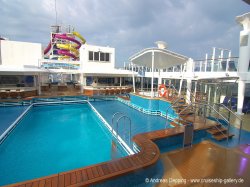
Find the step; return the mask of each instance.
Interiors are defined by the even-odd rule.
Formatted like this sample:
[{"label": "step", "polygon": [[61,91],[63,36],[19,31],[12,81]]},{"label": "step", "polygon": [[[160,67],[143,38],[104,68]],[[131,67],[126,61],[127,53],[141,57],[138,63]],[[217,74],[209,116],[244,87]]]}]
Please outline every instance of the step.
[{"label": "step", "polygon": [[184,125],[188,125],[193,123],[190,121],[185,120],[176,118],[175,120],[174,118],[174,122],[183,124]]},{"label": "step", "polygon": [[195,114],[193,111],[184,111],[183,113],[179,113],[180,116],[189,116]]},{"label": "step", "polygon": [[[213,135],[213,138],[217,140],[217,141],[221,141],[222,140],[227,139],[227,135],[223,134],[216,134],[218,135]],[[235,134],[230,134],[229,133],[228,138],[232,138],[234,135]]]},{"label": "step", "polygon": [[[186,102],[187,101],[180,99],[182,100],[180,100],[175,103],[178,103],[183,104],[181,103],[185,104]],[[171,103],[172,105],[176,100],[177,98],[172,98]]]},{"label": "step", "polygon": [[214,128],[216,127],[209,129],[208,128],[207,132],[213,135],[224,133],[224,135],[227,131],[227,129],[222,127],[218,128]]},{"label": "step", "polygon": [[179,127],[180,125],[175,122],[170,122],[171,125],[175,127]]},{"label": "step", "polygon": [[183,103],[179,104],[181,103],[177,103],[177,104],[172,107],[175,108],[183,108],[189,106],[187,104]]}]

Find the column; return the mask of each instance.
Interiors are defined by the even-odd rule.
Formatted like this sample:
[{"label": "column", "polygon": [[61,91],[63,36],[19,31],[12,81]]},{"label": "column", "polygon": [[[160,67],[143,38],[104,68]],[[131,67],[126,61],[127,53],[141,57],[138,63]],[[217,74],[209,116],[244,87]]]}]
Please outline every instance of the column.
[{"label": "column", "polygon": [[80,75],[80,87],[81,93],[83,93],[83,89],[85,85],[86,87],[86,78],[82,72]]},{"label": "column", "polygon": [[242,114],[243,105],[245,92],[245,81],[240,80],[238,83],[238,97],[237,108],[237,112],[238,114]]},{"label": "column", "polygon": [[210,103],[211,93],[211,85],[208,85],[208,103]]},{"label": "column", "polygon": [[122,77],[120,77],[120,88],[122,85]]},{"label": "column", "polygon": [[158,77],[158,85],[161,85],[162,83],[162,77]]},{"label": "column", "polygon": [[187,87],[186,94],[186,98],[188,102],[189,103],[191,99],[190,97],[191,95],[192,81],[191,79],[187,79]]},{"label": "column", "polygon": [[243,29],[240,33],[239,55],[238,66],[238,73],[240,78],[238,84],[238,95],[237,112],[238,114],[242,114],[242,111],[245,93],[245,87],[246,81],[249,81],[248,76],[249,72],[248,71],[250,64],[250,12],[247,13],[236,17],[236,21],[243,27]]},{"label": "column", "polygon": [[154,96],[153,84],[154,82],[154,51],[152,51],[152,66],[150,67],[152,67],[151,71],[152,69],[151,73],[152,71],[151,84],[151,98],[155,97]]},{"label": "column", "polygon": [[[195,87],[194,94],[195,98],[193,99],[196,99],[197,86],[197,81],[195,81]],[[202,94],[201,91],[200,89],[200,94]]]},{"label": "column", "polygon": [[41,77],[40,73],[38,73],[37,78],[37,83],[38,91],[38,95],[41,95]]}]

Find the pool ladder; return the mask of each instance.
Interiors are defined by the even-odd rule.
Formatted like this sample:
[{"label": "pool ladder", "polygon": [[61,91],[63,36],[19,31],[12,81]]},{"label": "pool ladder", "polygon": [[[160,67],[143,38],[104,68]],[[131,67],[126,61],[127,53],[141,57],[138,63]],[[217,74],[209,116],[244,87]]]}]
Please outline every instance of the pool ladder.
[{"label": "pool ladder", "polygon": [[[119,126],[121,123],[123,119],[123,126],[126,126],[127,123],[125,122],[128,122],[129,128],[129,141],[128,143],[130,147],[131,143],[131,119],[127,116],[121,112],[117,112],[113,114],[112,119],[112,132],[115,137],[117,140],[118,142],[119,140],[119,136],[122,141],[122,138],[119,133]],[[112,154],[114,151],[114,149],[117,149],[117,145],[115,141],[112,140]],[[115,124],[115,120],[116,118],[116,122]],[[126,143],[124,139],[123,141]],[[113,128],[116,127],[115,129]]]}]

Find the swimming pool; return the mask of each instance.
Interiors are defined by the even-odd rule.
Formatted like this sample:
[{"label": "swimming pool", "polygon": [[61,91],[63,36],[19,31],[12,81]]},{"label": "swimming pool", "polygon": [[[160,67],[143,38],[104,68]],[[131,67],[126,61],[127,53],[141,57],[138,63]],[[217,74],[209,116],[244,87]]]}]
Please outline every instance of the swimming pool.
[{"label": "swimming pool", "polygon": [[[120,112],[127,116],[131,119],[131,137],[135,136],[134,135],[146,132],[154,131],[155,130],[166,129],[166,122],[167,124],[166,118],[159,116],[145,114],[137,110],[132,108],[121,102],[116,100],[111,100],[113,101],[92,101],[91,103],[109,124],[112,125],[112,115],[116,113],[116,112]],[[123,133],[123,138],[128,145],[128,136],[125,136],[128,132],[129,130],[127,126],[125,129],[120,129]],[[116,129],[116,120],[112,128]],[[167,126],[167,128],[171,128],[171,126]]]},{"label": "swimming pool", "polygon": [[29,106],[24,106],[20,105],[18,106],[4,106],[0,107],[0,117],[1,121],[0,130],[0,135],[16,120],[18,116],[24,112],[27,108]]},{"label": "swimming pool", "polygon": [[[49,175],[90,165],[106,161],[111,160],[111,137],[109,132],[89,106],[88,104],[66,104],[68,105],[44,106],[33,106],[30,110],[0,146],[0,185],[4,185],[17,182],[31,179]],[[118,149],[117,157],[121,157],[127,155],[124,150]]]}]

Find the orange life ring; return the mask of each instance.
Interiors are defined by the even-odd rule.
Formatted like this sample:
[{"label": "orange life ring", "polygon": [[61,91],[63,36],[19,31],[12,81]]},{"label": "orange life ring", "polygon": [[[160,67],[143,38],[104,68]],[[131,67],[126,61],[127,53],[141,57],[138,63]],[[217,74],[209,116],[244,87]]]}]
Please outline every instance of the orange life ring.
[{"label": "orange life ring", "polygon": [[165,85],[163,84],[161,85],[160,85],[158,89],[158,93],[160,97],[165,97],[167,93],[168,96],[167,91],[167,89]]}]

